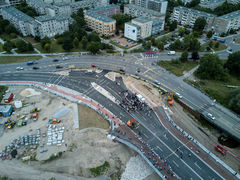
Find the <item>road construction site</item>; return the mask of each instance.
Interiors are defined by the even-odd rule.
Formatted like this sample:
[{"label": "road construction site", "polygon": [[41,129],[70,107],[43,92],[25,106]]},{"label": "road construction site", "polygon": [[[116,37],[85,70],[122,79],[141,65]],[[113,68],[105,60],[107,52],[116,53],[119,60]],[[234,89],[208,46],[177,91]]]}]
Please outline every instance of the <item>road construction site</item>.
[{"label": "road construction site", "polygon": [[[90,177],[94,176],[91,172],[90,168],[95,168],[102,165],[106,161],[110,163],[110,167],[103,175],[106,177],[113,177],[119,179],[133,179],[134,176],[141,171],[146,173],[137,179],[159,179],[150,171],[139,168],[139,171],[131,172],[125,170],[129,162],[131,167],[134,166],[131,161],[136,162],[135,165],[140,163],[136,159],[129,161],[131,158],[135,157],[136,153],[125,146],[114,142],[106,137],[109,129],[109,124],[101,116],[91,109],[82,105],[78,105],[79,128],[75,129],[74,118],[74,104],[57,96],[38,89],[18,86],[10,86],[9,91],[14,92],[15,97],[13,102],[18,100],[23,102],[23,107],[15,110],[11,117],[17,121],[22,115],[26,116],[22,119],[27,122],[26,126],[17,127],[17,125],[13,128],[5,128],[3,135],[0,138],[0,150],[9,145],[15,139],[19,140],[21,146],[22,137],[24,137],[24,148],[20,147],[17,157],[18,160],[12,159],[15,163],[15,167],[20,167],[24,160],[33,168],[42,171],[47,171],[59,173],[64,173],[77,176]],[[175,101],[172,106],[168,106],[167,109],[174,121],[181,127],[205,146],[210,148],[219,157],[224,160],[228,159],[228,163],[233,162],[230,166],[235,169],[239,168],[237,163],[231,160],[228,155],[223,157],[214,150],[214,145],[218,143],[216,138],[218,134],[214,131],[210,131],[206,128],[199,125],[195,119],[183,110]],[[161,91],[153,85],[136,79],[131,77],[113,73],[109,76],[114,77],[118,77],[123,79],[124,84],[128,87],[134,88],[140,94],[154,103],[160,105],[165,105],[167,96],[161,95]],[[36,108],[40,108],[37,120],[32,120],[30,111]],[[34,135],[40,139],[35,141],[37,146],[36,148],[31,148],[28,143],[34,141],[29,138],[33,139]],[[205,133],[211,136],[212,146],[209,144]],[[121,97],[128,98],[130,97],[122,91]],[[145,169],[150,167],[142,162]],[[235,154],[239,152],[239,149],[234,149]],[[7,165],[9,161],[5,160],[3,163]],[[2,118],[1,122],[7,120],[7,118]],[[115,87],[110,87],[113,89],[119,86],[117,83]],[[151,116],[151,111],[149,108],[149,116]],[[28,168],[25,163],[23,168]],[[135,96],[129,96],[134,100]],[[126,108],[132,108],[128,104]],[[105,88],[110,92],[110,90],[103,86]],[[140,110],[143,107],[139,106]]]}]

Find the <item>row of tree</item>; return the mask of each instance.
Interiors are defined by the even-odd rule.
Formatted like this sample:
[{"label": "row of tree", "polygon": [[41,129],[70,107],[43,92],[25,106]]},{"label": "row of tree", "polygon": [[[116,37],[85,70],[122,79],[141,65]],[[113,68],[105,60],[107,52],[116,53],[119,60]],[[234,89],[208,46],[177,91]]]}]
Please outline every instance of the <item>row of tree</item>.
[{"label": "row of tree", "polygon": [[0,34],[4,34],[4,33],[12,35],[11,34],[13,35],[11,36],[16,36],[17,32],[16,28],[12,25],[10,24],[8,20],[0,19]]},{"label": "row of tree", "polygon": [[34,49],[31,43],[27,43],[24,41],[20,39],[19,39],[14,43],[11,41],[9,41],[5,42],[3,46],[3,50],[9,52],[7,53],[12,52],[10,51],[14,48],[17,48],[19,52],[26,52],[33,51]]},{"label": "row of tree", "polygon": [[28,4],[23,0],[21,0],[19,5],[17,5],[14,7],[26,14],[32,17],[38,16],[38,14],[35,9],[30,6],[28,6]]}]

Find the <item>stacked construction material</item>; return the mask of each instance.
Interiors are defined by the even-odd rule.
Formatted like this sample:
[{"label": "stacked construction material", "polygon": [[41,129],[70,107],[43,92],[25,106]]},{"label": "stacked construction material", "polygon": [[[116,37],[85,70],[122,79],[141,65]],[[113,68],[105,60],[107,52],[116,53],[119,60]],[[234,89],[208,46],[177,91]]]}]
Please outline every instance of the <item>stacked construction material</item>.
[{"label": "stacked construction material", "polygon": [[48,146],[52,145],[56,145],[61,146],[64,141],[63,139],[64,127],[61,127],[57,128],[56,125],[48,125],[48,133],[47,131],[48,140],[47,144]]}]

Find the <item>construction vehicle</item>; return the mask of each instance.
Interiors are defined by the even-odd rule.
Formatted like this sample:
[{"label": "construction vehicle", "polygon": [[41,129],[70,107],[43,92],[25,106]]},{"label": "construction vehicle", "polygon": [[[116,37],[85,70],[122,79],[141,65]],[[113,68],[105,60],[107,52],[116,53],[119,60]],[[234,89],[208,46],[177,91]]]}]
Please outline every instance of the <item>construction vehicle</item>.
[{"label": "construction vehicle", "polygon": [[235,157],[236,158],[240,159],[240,157],[230,151],[223,147],[219,145],[217,145],[216,144],[215,149],[223,155],[227,155],[225,154],[228,153]]},{"label": "construction vehicle", "polygon": [[171,105],[173,104],[173,92],[170,92],[170,96],[168,96],[168,104]]},{"label": "construction vehicle", "polygon": [[39,108],[35,108],[31,110],[31,113],[39,112],[41,109]]},{"label": "construction vehicle", "polygon": [[52,119],[49,119],[49,123],[52,124],[57,124],[61,122],[61,120],[57,120],[56,118]]},{"label": "construction vehicle", "polygon": [[8,127],[6,128],[11,129],[15,126],[16,122],[12,120],[8,119],[8,120],[9,121],[5,122],[5,127]]},{"label": "construction vehicle", "polygon": [[18,124],[18,128],[19,127],[23,126],[23,120],[19,120],[17,126]]},{"label": "construction vehicle", "polygon": [[35,122],[38,118],[38,113],[33,113],[32,117],[31,117]]},{"label": "construction vehicle", "polygon": [[137,119],[133,118],[127,122],[127,126],[131,128],[132,129],[134,129],[135,127],[135,129],[139,128],[139,123],[135,120]]}]

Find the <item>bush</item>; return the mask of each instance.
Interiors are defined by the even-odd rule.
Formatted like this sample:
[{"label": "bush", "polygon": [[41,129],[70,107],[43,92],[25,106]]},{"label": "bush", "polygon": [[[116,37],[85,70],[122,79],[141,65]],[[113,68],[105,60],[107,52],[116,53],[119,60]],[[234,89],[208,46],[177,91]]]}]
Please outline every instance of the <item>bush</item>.
[{"label": "bush", "polygon": [[91,173],[95,176],[98,176],[103,174],[110,166],[110,164],[106,161],[105,160],[104,164],[95,168],[90,168]]}]

